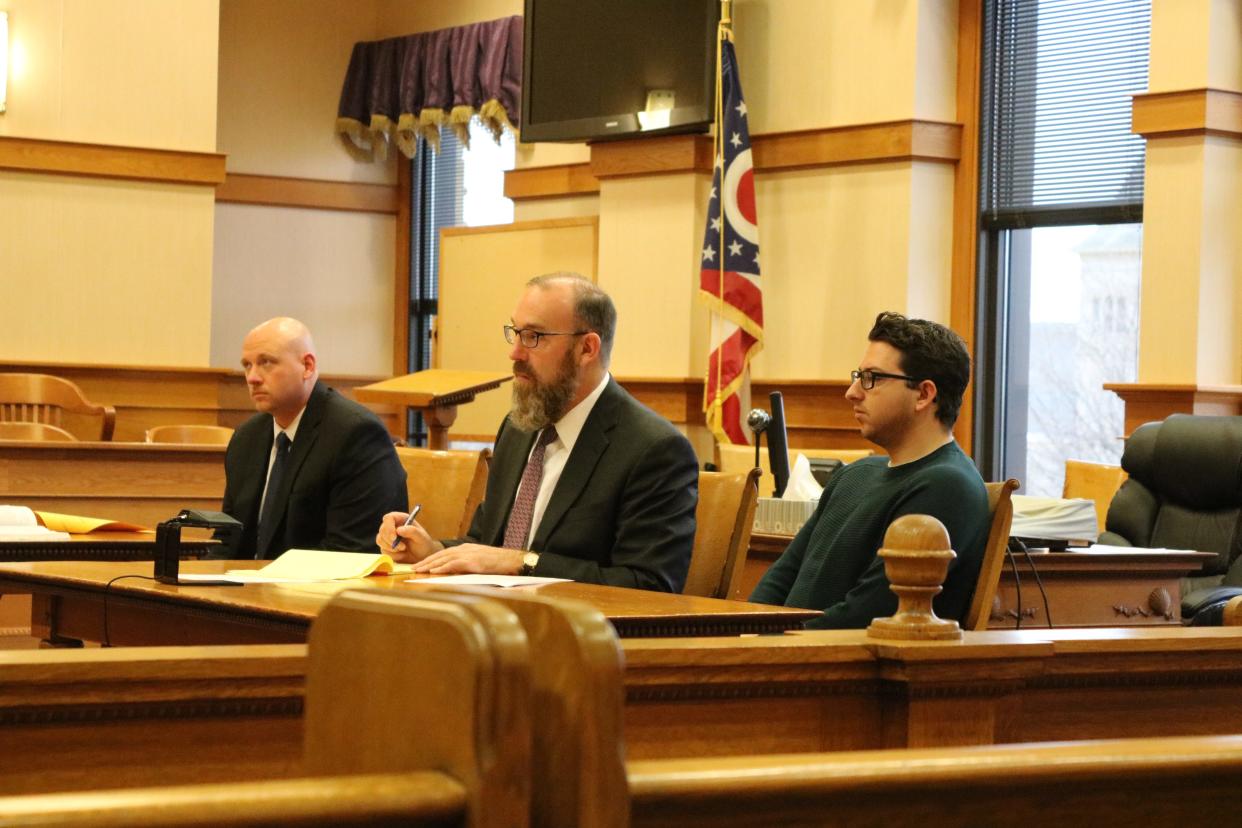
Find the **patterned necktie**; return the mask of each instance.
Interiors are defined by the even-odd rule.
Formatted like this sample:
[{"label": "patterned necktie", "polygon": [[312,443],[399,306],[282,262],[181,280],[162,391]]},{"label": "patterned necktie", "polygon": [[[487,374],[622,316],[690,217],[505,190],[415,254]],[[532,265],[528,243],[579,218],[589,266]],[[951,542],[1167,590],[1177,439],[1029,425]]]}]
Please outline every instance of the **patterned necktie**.
[{"label": "patterned necktie", "polygon": [[276,436],[276,453],[268,479],[260,516],[257,538],[256,558],[261,558],[280,520],[280,515],[276,513],[275,501],[286,471],[288,454],[292,443],[286,433],[282,432]]},{"label": "patterned necktie", "polygon": [[542,431],[525,467],[516,499],[512,508],[506,529],[503,544],[503,548],[518,549],[525,548],[531,528],[535,502],[538,495],[543,473],[545,451],[548,444],[558,437],[554,426],[549,425]]}]

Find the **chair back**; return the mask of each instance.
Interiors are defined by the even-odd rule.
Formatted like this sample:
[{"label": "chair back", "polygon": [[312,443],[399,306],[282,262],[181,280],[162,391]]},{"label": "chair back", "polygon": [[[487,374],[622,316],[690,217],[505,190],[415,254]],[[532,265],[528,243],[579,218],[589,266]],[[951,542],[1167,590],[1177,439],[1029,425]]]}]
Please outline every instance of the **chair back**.
[{"label": "chair back", "polygon": [[422,448],[396,447],[397,455],[407,474],[407,491],[410,508],[421,503],[422,509],[417,520],[433,538],[457,538],[465,535],[478,505],[482,501],[486,488],[490,451],[434,450]]},{"label": "chair back", "polygon": [[497,602],[469,595],[441,596],[431,601],[416,593],[397,595],[388,591],[348,590],[333,598],[315,620],[309,635],[304,722],[304,770],[310,776],[439,770],[460,781],[466,790],[472,825],[528,825],[533,777],[530,771],[533,709],[529,665],[532,653],[518,616]]},{"label": "chair back", "polygon": [[[1162,421],[1141,425],[1127,438],[1121,464],[1128,475],[1111,501],[1100,543],[1141,547],[1187,549],[1216,553],[1216,558],[1207,562],[1193,580],[1223,575],[1234,561],[1242,560],[1242,436],[1242,417],[1173,414]],[[1183,583],[1183,597],[1189,591]]]},{"label": "chair back", "polygon": [[1114,496],[1127,476],[1125,471],[1119,466],[1069,459],[1065,460],[1065,476],[1062,497],[1087,499],[1093,501],[1097,515],[1098,527],[1100,531],[1104,531],[1108,508]]},{"label": "chair back", "polygon": [[47,441],[77,441],[76,437],[64,429],[54,425],[40,422],[20,422],[0,421],[0,440]]},{"label": "chair back", "polygon": [[998,586],[1013,519],[1012,493],[1020,487],[1019,481],[1011,478],[1003,482],[986,483],[991,521],[983,559],[971,604],[961,626],[966,630],[982,630],[987,628]]},{"label": "chair back", "polygon": [[[755,451],[753,446],[725,445],[717,443],[715,449],[716,455],[715,460],[718,471],[733,474],[742,473],[754,467]],[[788,452],[791,459],[801,453],[810,459],[837,459],[847,464],[856,460],[875,454],[870,449],[801,448],[790,447]],[[775,490],[775,480],[771,472],[768,453],[765,449],[760,451],[760,466],[762,473],[759,484],[759,497],[771,497]]]},{"label": "chair back", "polygon": [[517,590],[457,587],[451,592],[425,592],[422,596],[460,600],[463,592],[501,603],[518,616],[525,630],[531,654],[530,669],[532,696],[532,756],[530,774],[535,780],[555,780],[555,784],[535,784],[532,793],[532,823],[547,828],[622,828],[629,825],[623,725],[625,701],[622,648],[613,626],[596,607],[570,600],[550,598]]},{"label": "chair back", "polygon": [[44,423],[65,429],[65,414],[100,417],[99,440],[111,440],[115,424],[115,410],[112,406],[98,405],[87,400],[77,385],[63,378],[42,374],[16,373],[2,373],[0,377],[0,421]]},{"label": "chair back", "polygon": [[222,426],[190,424],[191,425],[166,425],[153,427],[146,431],[145,438],[147,443],[167,443],[213,445],[227,445],[233,434],[234,429]]},{"label": "chair back", "polygon": [[731,598],[739,591],[753,524],[756,505],[759,470],[753,469],[739,474],[730,474],[719,472],[700,472],[698,504],[696,510],[696,529],[690,566],[683,594],[706,597]]}]

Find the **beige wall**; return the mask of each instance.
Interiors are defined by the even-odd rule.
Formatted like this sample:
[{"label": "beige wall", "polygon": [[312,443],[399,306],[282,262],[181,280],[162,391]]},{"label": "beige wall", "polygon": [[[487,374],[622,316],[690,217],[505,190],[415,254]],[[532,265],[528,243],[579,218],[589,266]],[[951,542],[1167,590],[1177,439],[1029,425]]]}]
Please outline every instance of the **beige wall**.
[{"label": "beige wall", "polygon": [[[233,367],[243,334],[258,322],[275,315],[292,315],[308,323],[316,338],[322,370],[331,373],[389,375],[392,362],[392,313],[396,224],[393,215],[312,209],[219,204],[216,209],[210,364]],[[394,185],[399,153],[393,150],[387,162],[360,162],[348,153],[333,130],[339,96],[353,43],[378,37],[378,3],[371,0],[343,3],[332,0],[222,0],[220,13],[219,146],[227,154],[230,173],[374,183]]]},{"label": "beige wall", "polygon": [[[209,357],[212,188],[73,178],[55,175],[0,173],[0,278],[5,299],[0,304],[0,352],[11,358],[93,363],[204,365]],[[216,120],[217,0],[7,0],[13,56],[7,113],[0,116],[0,136],[194,151],[214,151]]]},{"label": "beige wall", "polygon": [[392,362],[392,317],[395,228],[393,218],[364,213],[227,204],[216,207],[215,263],[216,277],[213,287],[212,366],[235,367],[239,358],[241,340],[249,329],[272,316],[289,315],[304,320],[313,332],[318,349],[321,373],[389,375]]},{"label": "beige wall", "polygon": [[0,135],[78,142],[196,151],[213,151],[215,145],[218,0],[187,0],[173,4],[162,0],[6,0],[2,6],[10,12],[11,64],[7,113],[0,117]]},{"label": "beige wall", "polygon": [[[758,378],[841,378],[854,366],[871,320],[879,310],[900,310],[947,322],[949,314],[954,167],[943,163],[903,162],[760,174],[756,177],[765,308],[765,350],[752,365]],[[953,0],[893,0],[873,3],[854,0],[736,0],[735,11],[736,44],[752,135],[919,118],[955,121],[957,5]],[[599,197],[548,199],[518,205],[519,220],[585,214],[594,208],[600,215],[600,284],[615,294],[621,319],[615,363],[617,373],[650,376],[697,376],[705,370],[707,311],[695,300],[708,176],[679,175],[604,180]],[[582,145],[523,145],[518,167],[587,161],[589,150]]]},{"label": "beige wall", "polygon": [[[1242,205],[1242,139],[1212,135],[1156,135],[1147,142],[1138,380],[1153,383],[1242,384]],[[1211,89],[1242,93],[1242,0],[1154,0],[1149,91],[1174,92]]]},{"label": "beige wall", "polygon": [[229,172],[292,177],[383,183],[396,181],[393,164],[359,163],[345,151],[333,129],[342,84],[354,42],[377,38],[376,0],[352,0],[346,4],[333,0],[221,0],[218,151],[227,153]]}]

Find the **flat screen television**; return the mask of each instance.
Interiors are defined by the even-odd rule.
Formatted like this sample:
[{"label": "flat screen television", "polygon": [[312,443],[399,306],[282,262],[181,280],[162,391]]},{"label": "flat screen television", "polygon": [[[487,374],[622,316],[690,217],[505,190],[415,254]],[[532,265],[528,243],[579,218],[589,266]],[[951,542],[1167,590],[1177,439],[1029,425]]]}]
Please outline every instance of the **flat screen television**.
[{"label": "flat screen television", "polygon": [[715,90],[716,29],[720,10],[719,0],[526,0],[524,24],[524,67],[521,113],[521,137],[524,142],[593,140],[651,134],[706,131],[712,119]]}]

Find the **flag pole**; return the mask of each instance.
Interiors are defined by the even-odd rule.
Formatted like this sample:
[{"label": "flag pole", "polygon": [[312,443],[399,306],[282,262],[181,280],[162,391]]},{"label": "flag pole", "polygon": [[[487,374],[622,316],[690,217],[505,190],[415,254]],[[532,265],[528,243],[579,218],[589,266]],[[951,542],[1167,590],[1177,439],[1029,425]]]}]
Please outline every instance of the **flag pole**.
[{"label": "flag pole", "polygon": [[[715,97],[715,128],[713,162],[719,161],[721,165],[721,191],[716,195],[723,205],[724,180],[723,175],[723,61],[722,44],[726,38],[731,39],[731,14],[732,0],[721,0],[721,16],[718,26],[718,34],[716,48]],[[722,205],[719,227],[717,270],[718,276],[716,314],[711,328],[719,327],[724,317],[725,230],[724,211]],[[723,430],[723,405],[720,397],[723,372],[723,340],[715,348],[717,362],[712,406],[719,421],[717,427]]]}]

